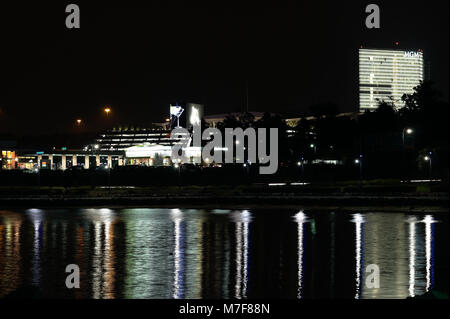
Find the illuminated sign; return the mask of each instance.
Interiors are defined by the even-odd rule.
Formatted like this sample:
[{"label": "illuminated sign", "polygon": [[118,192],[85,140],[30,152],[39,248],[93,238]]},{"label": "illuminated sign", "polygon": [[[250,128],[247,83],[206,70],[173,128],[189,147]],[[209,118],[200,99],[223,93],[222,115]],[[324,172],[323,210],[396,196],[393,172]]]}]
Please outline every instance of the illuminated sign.
[{"label": "illuminated sign", "polygon": [[411,51],[407,51],[405,52],[404,53],[404,57],[418,57],[420,56],[419,52]]},{"label": "illuminated sign", "polygon": [[174,119],[172,118],[176,118],[177,123],[177,127],[179,127],[179,119],[184,111],[184,108],[180,106],[176,105],[174,106],[170,105],[170,120],[167,121],[170,121]]},{"label": "illuminated sign", "polygon": [[189,103],[187,105],[187,127],[200,125],[204,113],[204,109],[203,105],[199,104]]},{"label": "illuminated sign", "polygon": [[200,114],[198,109],[194,106],[193,106],[191,110],[191,112],[189,120],[192,125],[200,125]]},{"label": "illuminated sign", "polygon": [[180,117],[184,110],[182,107],[177,105],[175,106],[170,105],[170,116],[173,116]]}]

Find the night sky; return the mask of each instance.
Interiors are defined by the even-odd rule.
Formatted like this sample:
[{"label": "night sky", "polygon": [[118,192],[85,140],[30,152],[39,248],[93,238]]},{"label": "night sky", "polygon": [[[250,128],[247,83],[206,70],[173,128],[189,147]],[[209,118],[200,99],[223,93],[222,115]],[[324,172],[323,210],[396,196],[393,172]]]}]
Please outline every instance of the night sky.
[{"label": "night sky", "polygon": [[[169,103],[197,102],[205,104],[205,114],[236,112],[245,110],[247,79],[249,84],[249,110],[278,112],[286,116],[298,116],[305,113],[312,104],[332,102],[338,105],[341,112],[358,111],[358,49],[361,45],[369,47],[392,48],[397,40],[401,49],[424,49],[426,62],[431,62],[431,77],[448,101],[449,1],[418,1],[408,1],[279,1],[275,3],[259,1],[254,5],[230,5],[228,1],[213,1],[217,4],[211,8],[197,1],[187,1],[183,4],[170,1],[122,2],[78,1],[49,4],[46,0],[0,7],[0,74],[2,81],[0,88],[0,133],[10,133],[19,135],[94,131],[120,124],[148,126],[167,117]],[[379,4],[381,11],[381,30],[366,29],[364,22],[366,17],[365,6],[370,3]],[[65,6],[70,3],[79,4],[81,12],[81,29],[65,29]],[[113,109],[108,119],[102,110],[106,104]],[[75,118],[83,118],[83,128],[76,128]]]}]

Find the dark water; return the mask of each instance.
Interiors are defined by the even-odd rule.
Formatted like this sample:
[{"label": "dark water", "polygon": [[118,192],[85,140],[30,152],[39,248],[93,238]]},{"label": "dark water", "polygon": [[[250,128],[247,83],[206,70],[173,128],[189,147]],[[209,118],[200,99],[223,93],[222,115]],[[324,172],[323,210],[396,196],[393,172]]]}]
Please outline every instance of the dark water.
[{"label": "dark water", "polygon": [[[4,296],[20,287],[34,284],[45,297],[82,298],[307,298],[405,298],[409,296],[420,295],[433,288],[448,289],[448,214],[416,214],[376,212],[371,213],[285,210],[257,210],[111,209],[98,209],[37,209],[0,211],[0,296]],[[67,264],[77,264],[80,268],[81,288],[69,290],[65,285]],[[367,265],[376,264],[380,271],[380,288],[369,288],[366,283]]]}]

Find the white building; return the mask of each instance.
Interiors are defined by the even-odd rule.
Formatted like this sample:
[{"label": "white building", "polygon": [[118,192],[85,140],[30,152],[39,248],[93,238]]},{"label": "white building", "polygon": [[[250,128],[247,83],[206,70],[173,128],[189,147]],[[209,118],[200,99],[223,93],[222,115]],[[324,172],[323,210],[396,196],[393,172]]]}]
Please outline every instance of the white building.
[{"label": "white building", "polygon": [[[127,164],[151,166],[155,166],[155,158],[159,155],[163,161],[163,165],[168,166],[172,164],[172,146],[165,145],[151,144],[144,144],[130,147],[125,150],[125,155],[127,160]],[[192,147],[190,146],[183,149],[187,158],[189,159],[188,163],[197,164],[201,163],[201,147]]]},{"label": "white building", "polygon": [[360,112],[377,109],[378,101],[384,100],[388,101],[392,99],[396,107],[400,107],[404,106],[401,97],[405,94],[409,94],[413,92],[413,88],[418,85],[424,78],[424,67],[423,54],[422,50],[414,51],[375,49],[360,48],[359,53],[359,83],[360,105]]}]

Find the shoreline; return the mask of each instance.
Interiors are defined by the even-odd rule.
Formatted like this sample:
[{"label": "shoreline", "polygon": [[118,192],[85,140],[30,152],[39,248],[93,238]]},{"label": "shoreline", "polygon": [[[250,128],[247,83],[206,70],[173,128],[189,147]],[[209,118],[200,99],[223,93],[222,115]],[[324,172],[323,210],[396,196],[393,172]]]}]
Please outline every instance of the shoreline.
[{"label": "shoreline", "polygon": [[403,211],[425,211],[449,212],[448,200],[448,194],[439,193],[426,195],[410,194],[387,195],[378,194],[374,195],[364,194],[284,194],[242,195],[228,196],[192,195],[186,194],[182,195],[168,194],[164,196],[48,196],[0,197],[0,205],[3,209],[11,207],[43,207],[136,207],[159,208],[168,207],[216,209],[221,208],[256,208],[261,209],[268,208],[287,208],[298,209],[298,207],[322,209],[326,208],[339,209],[376,210]]}]

